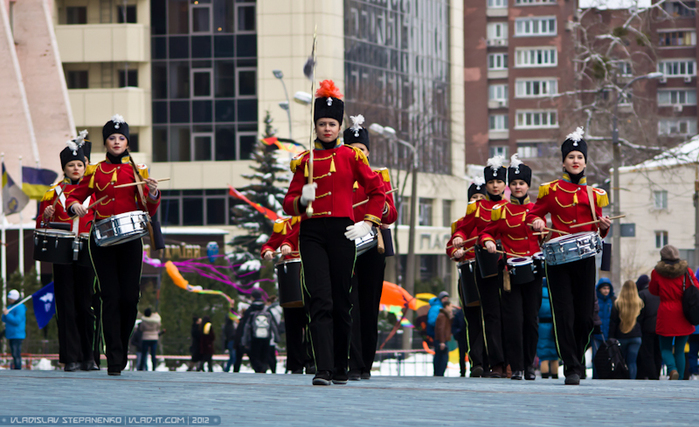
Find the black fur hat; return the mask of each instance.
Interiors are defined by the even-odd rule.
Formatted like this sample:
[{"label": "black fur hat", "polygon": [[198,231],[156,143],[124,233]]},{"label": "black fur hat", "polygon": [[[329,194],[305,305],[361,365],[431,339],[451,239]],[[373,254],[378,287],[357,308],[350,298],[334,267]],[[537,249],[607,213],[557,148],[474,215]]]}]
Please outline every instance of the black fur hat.
[{"label": "black fur hat", "polygon": [[320,82],[320,86],[316,93],[316,98],[314,102],[314,123],[323,118],[331,118],[337,120],[341,126],[343,121],[344,111],[344,102],[340,99],[342,95],[332,80],[325,80]]},{"label": "black fur hat", "polygon": [[524,180],[528,186],[531,186],[532,172],[531,168],[521,162],[518,157],[516,152],[511,158],[510,164],[508,168],[508,185],[513,181],[519,179]]},{"label": "black fur hat", "polygon": [[102,131],[104,143],[106,143],[106,141],[110,135],[118,133],[124,135],[129,142],[130,140],[129,127],[122,116],[116,113],[103,127]]},{"label": "black fur hat", "polygon": [[364,118],[361,114],[356,116],[350,116],[350,118],[353,123],[351,127],[346,129],[343,134],[344,144],[349,145],[349,144],[360,143],[364,145],[370,152],[370,144],[369,133],[366,128],[364,128],[361,126],[364,122]]},{"label": "black fur hat", "polygon": [[480,177],[476,177],[473,183],[469,186],[468,191],[468,200],[470,201],[471,197],[476,194],[481,194],[486,195],[486,190],[485,183]]},{"label": "black fur hat", "polygon": [[575,132],[568,135],[567,138],[563,143],[561,147],[562,157],[563,161],[569,153],[573,151],[578,151],[582,153],[587,163],[587,144],[583,138],[584,134],[584,130],[582,127],[578,127]]},{"label": "black fur hat", "polygon": [[486,183],[491,180],[500,180],[506,183],[507,175],[507,169],[503,165],[505,159],[501,156],[495,156],[487,160],[487,165],[484,169],[484,179]]}]

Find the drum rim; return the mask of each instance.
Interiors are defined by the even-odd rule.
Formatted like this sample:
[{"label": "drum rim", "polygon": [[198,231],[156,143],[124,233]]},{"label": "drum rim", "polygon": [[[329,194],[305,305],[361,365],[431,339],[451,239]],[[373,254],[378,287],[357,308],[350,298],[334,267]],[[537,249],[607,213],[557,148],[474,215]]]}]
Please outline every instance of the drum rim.
[{"label": "drum rim", "polygon": [[[519,257],[515,258],[508,258],[507,262],[508,266],[510,265],[514,267],[529,265],[533,263],[534,259],[531,257]],[[516,260],[522,260],[527,261],[529,262],[518,261]]]},{"label": "drum rim", "polygon": [[457,267],[463,267],[461,266],[472,264],[476,262],[475,258],[460,262],[457,265]]},{"label": "drum rim", "polygon": [[294,263],[301,263],[301,258],[297,258],[293,259],[285,260],[275,263],[274,266],[276,267]]},{"label": "drum rim", "polygon": [[34,232],[35,234],[51,236],[62,237],[69,237],[74,238],[75,234],[71,231],[64,230],[58,229],[35,229]]},{"label": "drum rim", "polygon": [[94,227],[98,227],[104,224],[110,223],[114,219],[124,218],[134,216],[142,216],[147,218],[146,212],[139,210],[125,212],[124,213],[113,215],[107,218],[105,218],[94,223]]}]

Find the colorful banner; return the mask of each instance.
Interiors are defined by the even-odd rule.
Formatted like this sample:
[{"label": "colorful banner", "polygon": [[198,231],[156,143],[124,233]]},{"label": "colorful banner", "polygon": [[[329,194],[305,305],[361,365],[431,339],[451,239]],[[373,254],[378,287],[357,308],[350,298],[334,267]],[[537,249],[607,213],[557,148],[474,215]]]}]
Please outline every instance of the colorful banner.
[{"label": "colorful banner", "polygon": [[239,191],[233,187],[234,186],[229,185],[229,195],[243,201],[247,203],[255,209],[273,222],[280,218],[275,212],[269,209],[251,201],[244,195]]},{"label": "colorful banner", "polygon": [[58,174],[52,170],[28,167],[22,166],[22,189],[24,193],[28,195],[30,199],[41,200],[43,196],[49,189],[51,185],[55,182],[58,177]]},{"label": "colorful banner", "polygon": [[298,154],[306,150],[301,144],[300,144],[290,139],[279,138],[275,137],[267,137],[269,138],[260,139],[262,143],[268,146],[274,145],[278,147],[280,150],[292,153],[293,154]]},{"label": "colorful banner", "polygon": [[19,186],[17,186],[8,173],[3,162],[2,165],[2,196],[3,204],[2,208],[5,215],[8,215],[20,212],[25,207],[29,201],[29,197],[22,190]]}]

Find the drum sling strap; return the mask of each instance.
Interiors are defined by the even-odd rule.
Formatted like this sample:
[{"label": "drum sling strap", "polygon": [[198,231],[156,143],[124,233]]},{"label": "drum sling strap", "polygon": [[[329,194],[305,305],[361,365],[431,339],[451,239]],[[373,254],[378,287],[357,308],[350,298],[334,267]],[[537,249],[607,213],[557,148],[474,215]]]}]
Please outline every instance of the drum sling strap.
[{"label": "drum sling strap", "polygon": [[591,212],[593,221],[597,221],[597,219],[596,212],[594,207],[595,201],[593,197],[593,191],[591,186],[587,185],[587,191]]},{"label": "drum sling strap", "polygon": [[[143,190],[142,185],[136,185],[138,193],[139,193],[144,212],[145,212],[148,218],[147,227],[152,247],[152,249],[158,250],[159,249],[163,249],[164,245],[157,243],[162,241],[162,236],[161,234],[160,239],[156,239],[156,234],[153,227],[152,223],[153,221],[148,213],[146,202]],[[135,164],[131,158],[129,158],[132,168],[136,182],[140,182],[144,181],[140,174],[137,172],[137,168]],[[159,223],[158,228],[159,230]]]}]

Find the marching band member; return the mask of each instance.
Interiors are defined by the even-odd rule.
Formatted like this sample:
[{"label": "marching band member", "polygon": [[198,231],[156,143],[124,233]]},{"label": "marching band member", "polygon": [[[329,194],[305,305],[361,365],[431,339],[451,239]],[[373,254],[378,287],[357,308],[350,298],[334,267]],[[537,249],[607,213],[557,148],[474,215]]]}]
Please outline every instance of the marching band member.
[{"label": "marching band member", "polygon": [[[100,370],[93,359],[94,317],[91,305],[93,296],[94,274],[92,267],[80,266],[76,261],[69,264],[52,264],[54,280],[59,343],[59,362],[64,364],[64,371],[71,372],[79,370]],[[83,147],[75,140],[70,140],[66,148],[61,151],[60,158],[64,174],[63,180],[49,189],[42,198],[37,217],[36,228],[48,228],[50,222],[66,223],[73,227],[73,218],[65,211],[66,197],[71,195],[84,175],[86,167]],[[87,215],[79,219],[77,233],[88,233],[93,220],[93,213],[91,209]],[[86,202],[89,206],[89,197]]]},{"label": "marching band member", "polygon": [[[536,354],[538,339],[538,325],[537,318],[541,300],[542,284],[540,275],[530,282],[521,284],[512,283],[509,290],[505,288],[501,294],[505,353],[512,370],[512,380],[535,380],[535,375],[532,367]],[[533,205],[530,201],[528,194],[532,176],[532,170],[518,159],[517,154],[513,154],[508,170],[508,184],[511,191],[510,202],[504,200],[494,206],[491,215],[491,221],[480,234],[480,240],[490,253],[496,253],[495,239],[500,240],[505,252],[522,257],[531,257],[540,250],[538,240],[526,222],[527,213]]]},{"label": "marching band member", "polygon": [[[308,356],[304,342],[305,329],[309,325],[304,307],[287,308],[283,307],[287,352],[286,371],[295,374],[301,374],[307,364]],[[269,261],[274,259],[275,251],[279,248],[283,260],[299,259],[298,248],[298,238],[301,221],[301,217],[293,217],[277,220],[274,225],[273,233],[261,249],[261,257]]]},{"label": "marching band member", "polygon": [[[380,301],[383,287],[386,258],[385,254],[379,253],[377,245],[356,258],[352,283],[353,305],[352,316],[353,322],[349,366],[349,380],[371,379],[371,367],[374,361],[378,337],[378,321]],[[368,159],[370,155],[370,141],[368,131],[360,125],[365,121],[362,115],[349,117],[353,122],[352,126],[344,131],[343,137],[344,143],[360,150]],[[392,194],[387,194],[381,218],[381,227],[386,228],[397,220],[397,213]],[[381,177],[385,192],[391,191],[390,175],[388,169],[384,168],[373,171]],[[355,182],[353,204],[366,200],[366,194],[363,188]],[[366,213],[366,204],[354,207],[354,218],[363,218]]]},{"label": "marching band member", "polygon": [[[563,169],[562,179],[541,185],[537,201],[527,216],[527,220],[535,231],[542,231],[546,225],[545,215],[550,214],[553,229],[571,233],[599,231],[605,237],[612,222],[606,217],[602,217],[602,208],[608,204],[608,198],[605,190],[589,187],[584,175],[587,159],[587,145],[583,137],[585,132],[579,127],[575,132],[570,134],[561,146]],[[584,372],[583,358],[593,326],[593,316],[596,272],[594,256],[583,259],[558,265],[546,265],[546,274],[554,321],[554,327],[558,351],[565,365],[565,384],[578,385]],[[593,221],[593,212],[600,222],[571,229],[571,225]]]},{"label": "marching band member", "polygon": [[[341,144],[338,138],[344,112],[344,103],[338,98],[342,96],[332,80],[324,80],[316,93],[314,108],[314,126],[317,137],[312,158],[307,151],[292,160],[290,169],[294,174],[283,204],[284,211],[289,215],[299,216],[306,212],[308,205],[313,203],[312,213],[302,220],[299,237],[306,306],[310,316],[310,328],[316,366],[316,374],[313,380],[314,385],[346,384],[347,380],[347,369],[351,327],[351,305],[350,293],[352,272],[356,255],[355,240],[369,233],[372,226],[379,226],[385,201],[385,194],[380,177],[372,171],[365,156],[360,150]],[[353,218],[352,199],[354,182],[358,182],[368,195],[367,212],[363,218]],[[314,183],[306,183],[311,172]]]},{"label": "marching band member", "polygon": [[[87,213],[81,202],[91,195],[97,200],[107,195],[107,199],[95,206],[95,223],[112,216],[138,210],[145,210],[151,216],[155,215],[160,202],[157,180],[149,178],[146,165],[135,165],[128,152],[129,140],[129,126],[120,115],[116,115],[104,125],[102,132],[107,153],[106,159],[98,163],[90,175],[85,177],[71,194],[67,202],[68,210],[82,217]],[[105,339],[108,375],[119,375],[128,364],[127,353],[129,340],[137,315],[137,306],[140,295],[140,282],[143,251],[141,238],[109,246],[97,246],[93,230],[89,244],[90,256],[97,276],[102,305],[102,326]],[[121,184],[132,183],[141,180],[145,181],[145,190],[138,185],[114,189]],[[142,198],[141,191],[148,192]],[[135,176],[138,172],[140,179]]]},{"label": "marching band member", "polygon": [[[464,293],[462,289],[459,293],[467,328],[467,337],[468,353],[470,364],[470,377],[481,377],[485,371],[489,371],[481,321],[481,310],[480,301],[465,301],[463,297]],[[447,244],[447,255],[454,261],[461,263],[475,258],[475,253],[473,249],[473,244],[465,248],[457,248],[453,246],[453,234]],[[468,190],[469,203],[484,199],[486,195],[485,183],[481,177],[476,177]],[[462,223],[463,217],[452,224],[452,235]],[[477,229],[473,228],[472,232],[468,237],[470,239],[477,236]],[[461,280],[459,286],[464,286]]]},{"label": "marching band member", "polygon": [[[480,272],[483,267],[476,263],[476,281],[481,305],[482,321],[485,337],[485,346],[491,371],[488,376],[492,378],[501,378],[506,375],[504,351],[503,352],[500,295],[500,290],[503,278],[502,271],[499,267],[497,275],[483,279]],[[493,207],[501,201],[504,190],[507,171],[502,165],[504,160],[503,156],[496,156],[488,160],[487,165],[484,169],[484,176],[487,198],[473,202],[469,202],[466,214],[463,220],[457,227],[452,240],[453,245],[458,248],[463,246],[467,241],[468,237],[474,233],[476,240],[478,235],[491,221],[491,214]]]}]

